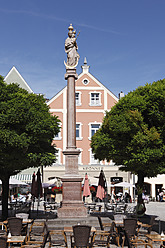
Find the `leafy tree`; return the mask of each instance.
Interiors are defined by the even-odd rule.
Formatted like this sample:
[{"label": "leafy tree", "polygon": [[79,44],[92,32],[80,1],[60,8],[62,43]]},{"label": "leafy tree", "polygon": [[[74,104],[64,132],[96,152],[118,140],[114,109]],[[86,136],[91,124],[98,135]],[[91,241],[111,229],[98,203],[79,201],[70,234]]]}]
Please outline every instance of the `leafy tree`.
[{"label": "leafy tree", "polygon": [[51,165],[55,160],[55,154],[56,150],[52,143],[53,138],[59,131],[59,122],[58,117],[50,115],[48,106],[46,104],[44,97],[41,95],[30,94],[25,90],[21,88],[16,84],[11,84],[7,85],[3,80],[3,76],[0,76],[0,178],[2,181],[2,213],[3,219],[6,219],[8,215],[8,204],[9,182],[10,175],[14,175],[27,168],[36,166]]},{"label": "leafy tree", "polygon": [[110,111],[106,113],[102,126],[92,138],[91,147],[96,159],[102,160],[107,159],[108,161],[112,158],[116,165],[121,165],[120,169],[126,171],[130,171],[138,176],[138,186],[142,188],[144,181],[144,177],[153,177],[160,173],[164,173],[165,161],[165,79],[150,84],[146,84],[144,87],[140,87],[119,100],[119,101]]}]

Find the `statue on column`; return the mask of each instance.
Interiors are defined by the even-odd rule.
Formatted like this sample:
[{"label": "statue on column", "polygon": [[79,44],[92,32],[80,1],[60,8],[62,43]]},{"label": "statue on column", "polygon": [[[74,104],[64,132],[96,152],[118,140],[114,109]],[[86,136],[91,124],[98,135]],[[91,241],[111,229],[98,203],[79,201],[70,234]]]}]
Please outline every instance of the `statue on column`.
[{"label": "statue on column", "polygon": [[76,35],[76,31],[72,29],[74,28],[73,27],[71,23],[69,27],[68,37],[65,41],[65,51],[67,54],[67,62],[66,64],[64,60],[64,63],[67,68],[75,68],[77,66],[79,58],[80,57],[77,51],[78,49],[77,43],[76,41],[78,36],[80,32],[78,33],[77,37],[75,37]]}]

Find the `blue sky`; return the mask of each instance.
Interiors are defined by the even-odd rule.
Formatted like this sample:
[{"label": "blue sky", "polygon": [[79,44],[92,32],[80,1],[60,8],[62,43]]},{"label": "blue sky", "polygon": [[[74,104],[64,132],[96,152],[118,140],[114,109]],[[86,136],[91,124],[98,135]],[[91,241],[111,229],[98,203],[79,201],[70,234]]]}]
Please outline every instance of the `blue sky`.
[{"label": "blue sky", "polygon": [[74,28],[81,33],[78,38],[78,50],[80,57],[77,73],[80,74],[85,56],[90,67],[90,72],[94,76],[117,96],[120,91],[124,91],[126,94],[141,85],[165,78],[165,20],[164,16],[165,8],[165,0],[82,0],[59,0],[2,0],[0,7],[0,30],[1,34],[0,43],[0,74],[5,76],[14,65],[18,70],[35,93],[43,93],[47,98],[51,98],[65,86],[66,82],[64,78],[65,71],[64,62],[66,55],[64,49],[64,43],[67,36],[69,23],[72,23]]}]

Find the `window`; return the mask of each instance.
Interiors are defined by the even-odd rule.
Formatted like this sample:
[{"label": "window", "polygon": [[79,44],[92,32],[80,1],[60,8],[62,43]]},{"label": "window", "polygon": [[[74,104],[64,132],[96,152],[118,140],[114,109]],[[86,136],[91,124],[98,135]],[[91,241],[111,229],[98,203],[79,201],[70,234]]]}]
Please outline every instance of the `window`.
[{"label": "window", "polygon": [[61,160],[60,162],[60,149],[58,148],[56,148],[57,152],[55,154],[56,158],[56,162],[54,163],[60,164]]},{"label": "window", "polygon": [[91,124],[91,138],[93,136],[100,127],[100,124]]},{"label": "window", "polygon": [[78,157],[78,163],[79,165],[82,164],[82,149],[80,148],[77,149],[81,151]]},{"label": "window", "polygon": [[92,153],[92,149],[90,152],[90,164],[100,164],[99,160],[94,158],[94,154]]},{"label": "window", "polygon": [[61,140],[62,139],[61,134],[61,123],[60,125],[60,129],[59,133],[54,136],[54,140]]},{"label": "window", "polygon": [[85,78],[83,81],[83,84],[86,85],[89,83],[89,80]]},{"label": "window", "polygon": [[80,124],[76,124],[76,138],[80,138]]},{"label": "window", "polygon": [[81,101],[80,94],[81,96],[80,92],[76,92],[75,94],[75,98],[76,106],[80,106],[81,105]]},{"label": "window", "polygon": [[91,93],[90,100],[90,105],[93,106],[97,106],[101,105],[100,97],[100,93]]},{"label": "window", "polygon": [[78,140],[82,139],[81,134],[81,124],[80,123],[76,123],[76,139]]}]

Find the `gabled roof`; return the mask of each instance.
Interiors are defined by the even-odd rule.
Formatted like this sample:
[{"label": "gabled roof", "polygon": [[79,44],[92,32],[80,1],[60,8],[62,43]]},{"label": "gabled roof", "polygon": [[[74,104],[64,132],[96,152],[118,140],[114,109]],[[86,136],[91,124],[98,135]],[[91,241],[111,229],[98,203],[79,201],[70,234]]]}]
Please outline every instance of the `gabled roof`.
[{"label": "gabled roof", "polygon": [[[85,65],[81,66],[82,68],[82,72],[78,75],[78,79],[76,81],[80,79],[83,75],[87,75],[100,87],[101,87],[107,91],[109,95],[110,95],[117,101],[119,100],[117,96],[114,94],[106,87],[98,80],[89,72],[89,67],[91,67],[87,65],[87,62],[85,57],[84,64]],[[66,91],[67,86],[66,86],[53,97],[47,102],[47,105],[51,104],[54,100],[60,96],[64,91],[65,89]]]},{"label": "gabled roof", "polygon": [[33,93],[32,89],[30,87],[26,82],[24,79],[15,67],[13,66],[11,70],[8,73],[4,79],[4,81],[8,84],[12,83],[16,83],[22,88],[26,90],[30,93]]}]

